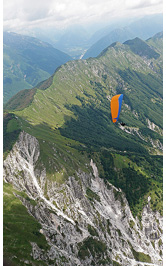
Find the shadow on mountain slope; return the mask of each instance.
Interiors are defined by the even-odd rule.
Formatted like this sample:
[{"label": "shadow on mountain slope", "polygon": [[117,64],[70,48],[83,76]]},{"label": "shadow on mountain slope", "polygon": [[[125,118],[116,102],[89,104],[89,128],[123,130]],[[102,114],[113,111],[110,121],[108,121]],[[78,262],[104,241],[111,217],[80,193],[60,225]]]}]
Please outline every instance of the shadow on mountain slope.
[{"label": "shadow on mountain slope", "polygon": [[102,147],[108,148],[112,148],[116,150],[127,151],[139,153],[146,153],[146,149],[142,146],[143,142],[138,138],[137,139],[133,136],[126,133],[122,131],[118,128],[118,124],[113,124],[111,120],[111,114],[104,111],[100,109],[96,109],[89,105],[89,106],[83,108],[76,105],[71,106],[73,107],[68,107],[75,115],[78,118],[76,119],[71,118],[70,120],[66,116],[66,122],[63,128],[59,128],[61,135],[78,141],[84,144],[89,148],[93,148],[98,149]]}]

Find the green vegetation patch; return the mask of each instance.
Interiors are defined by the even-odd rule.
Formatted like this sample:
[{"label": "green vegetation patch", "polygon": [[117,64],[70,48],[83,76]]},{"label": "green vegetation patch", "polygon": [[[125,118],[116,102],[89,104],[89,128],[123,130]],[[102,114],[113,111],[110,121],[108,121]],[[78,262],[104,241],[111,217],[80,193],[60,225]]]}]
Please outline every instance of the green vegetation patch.
[{"label": "green vegetation patch", "polygon": [[99,236],[98,233],[94,227],[89,224],[88,225],[88,232],[93,236]]},{"label": "green vegetation patch", "polygon": [[130,220],[129,223],[130,227],[133,229],[135,225],[135,222],[132,220]]},{"label": "green vegetation patch", "polygon": [[14,144],[18,138],[19,135],[21,131],[18,120],[16,118],[14,114],[8,113],[4,113],[3,122],[3,146],[4,158],[6,157],[8,153],[12,148]]},{"label": "green vegetation patch", "polygon": [[150,256],[141,252],[138,252],[133,249],[132,250],[133,254],[136,261],[144,262],[151,263],[152,262]]},{"label": "green vegetation patch", "polygon": [[122,264],[120,264],[116,261],[113,260],[113,266],[122,266]]},{"label": "green vegetation patch", "polygon": [[106,244],[101,241],[98,240],[91,237],[89,237],[86,239],[81,243],[79,243],[79,248],[78,255],[83,261],[86,257],[90,256],[90,253],[94,258],[95,256],[99,258],[101,255],[103,258],[105,251],[106,253],[107,248]]},{"label": "green vegetation patch", "polygon": [[13,132],[14,131],[21,129],[20,128],[18,121],[17,122],[16,118],[9,120],[8,125],[7,123],[7,128],[6,132],[9,133]]},{"label": "green vegetation patch", "polygon": [[98,195],[89,188],[87,188],[86,193],[87,196],[89,200],[93,201],[96,200],[100,202],[101,201],[99,195]]},{"label": "green vegetation patch", "polygon": [[134,257],[136,261],[144,262],[151,263],[152,262],[150,256],[144,253],[135,251],[135,250],[132,246],[130,242],[128,241],[129,244]]},{"label": "green vegetation patch", "polygon": [[[49,247],[45,238],[40,232],[41,226],[28,212],[26,208],[22,203],[12,192],[18,193],[12,187],[12,185],[4,183],[4,193],[3,204],[4,202],[3,211],[3,225],[4,231],[3,229],[4,235],[3,239],[4,253],[4,257],[11,261],[15,265],[23,266],[25,265],[24,261],[28,260],[31,264],[35,265],[39,265],[37,261],[34,261],[31,255],[32,251],[32,247],[30,242],[38,243],[36,244],[40,247],[45,253]],[[46,265],[46,263],[42,261],[42,265]]]}]

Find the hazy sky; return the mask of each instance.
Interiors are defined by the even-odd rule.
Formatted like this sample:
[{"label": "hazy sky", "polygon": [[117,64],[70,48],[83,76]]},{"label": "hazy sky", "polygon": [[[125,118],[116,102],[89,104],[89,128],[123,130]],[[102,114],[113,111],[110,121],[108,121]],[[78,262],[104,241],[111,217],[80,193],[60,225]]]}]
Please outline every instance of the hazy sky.
[{"label": "hazy sky", "polygon": [[153,14],[158,13],[162,13],[162,8],[163,0],[4,0],[3,5],[3,17],[4,21],[3,25],[5,30],[10,30],[12,31],[24,29],[26,28],[31,29],[35,27],[46,27],[50,26],[59,27],[64,27],[68,25],[75,24],[82,24],[86,22],[90,23],[97,21],[102,21],[106,20],[111,21],[111,19],[127,17],[135,17],[141,15]]}]

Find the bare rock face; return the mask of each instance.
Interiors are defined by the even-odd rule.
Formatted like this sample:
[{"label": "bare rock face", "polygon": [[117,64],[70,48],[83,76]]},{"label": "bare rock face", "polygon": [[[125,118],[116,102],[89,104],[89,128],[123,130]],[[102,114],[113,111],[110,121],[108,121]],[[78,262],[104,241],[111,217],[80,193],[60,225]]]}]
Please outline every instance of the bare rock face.
[{"label": "bare rock face", "polygon": [[[17,195],[26,207],[28,211],[42,226],[41,232],[45,237],[50,247],[49,250],[44,251],[39,248],[36,243],[31,243],[32,247],[32,251],[31,255],[34,260],[38,260],[42,262],[52,261],[52,266],[56,258],[56,265],[76,266],[81,265],[101,265],[112,266],[114,261],[124,266],[158,266],[162,265],[162,259],[161,255],[162,245],[162,218],[159,213],[152,212],[150,205],[150,197],[148,198],[147,205],[143,209],[141,222],[133,217],[126,199],[122,191],[99,177],[98,170],[92,159],[90,162],[92,169],[92,173],[88,174],[80,170],[73,176],[69,176],[67,181],[61,185],[48,179],[45,169],[36,169],[36,163],[40,155],[40,150],[39,143],[36,138],[30,135],[25,132],[21,132],[19,138],[4,163],[4,181],[12,184],[17,190],[26,192],[27,196],[36,201],[36,205],[32,206],[28,200]],[[47,188],[47,196],[44,189]]]}]

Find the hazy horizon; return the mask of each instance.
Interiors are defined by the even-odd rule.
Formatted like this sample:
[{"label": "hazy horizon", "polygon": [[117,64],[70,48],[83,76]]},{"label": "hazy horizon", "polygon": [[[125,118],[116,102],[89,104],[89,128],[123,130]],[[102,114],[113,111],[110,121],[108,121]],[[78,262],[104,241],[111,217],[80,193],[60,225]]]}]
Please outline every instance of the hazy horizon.
[{"label": "hazy horizon", "polygon": [[33,1],[17,0],[6,0],[3,4],[3,27],[4,31],[10,31],[20,33],[32,32],[36,30],[41,31],[45,31],[53,29],[62,30],[75,25],[82,26],[88,29],[90,28],[95,31],[95,27],[100,28],[119,21],[132,21],[148,15],[162,14],[163,10],[163,0],[138,0],[136,3],[131,0],[119,0],[121,1],[107,0],[102,1],[94,0],[82,0],[84,1],[76,0],[52,0],[48,1],[40,0]]}]

